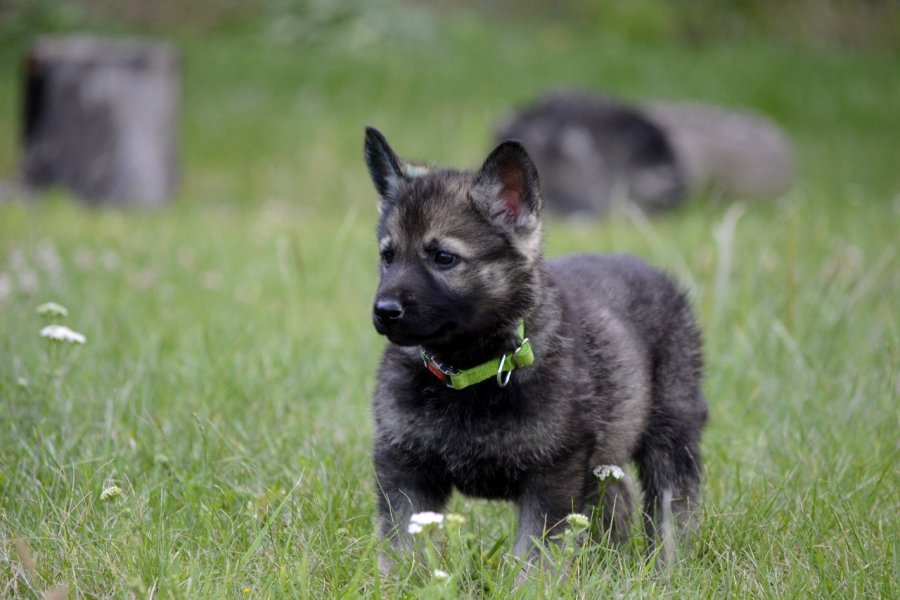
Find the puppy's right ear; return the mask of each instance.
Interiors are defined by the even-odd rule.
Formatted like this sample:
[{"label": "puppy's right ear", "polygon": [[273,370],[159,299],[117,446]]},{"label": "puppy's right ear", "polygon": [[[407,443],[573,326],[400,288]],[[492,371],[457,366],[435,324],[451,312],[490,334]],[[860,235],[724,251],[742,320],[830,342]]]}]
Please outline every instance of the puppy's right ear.
[{"label": "puppy's right ear", "polygon": [[388,198],[399,186],[404,179],[404,163],[394,152],[383,135],[376,128],[368,127],[366,129],[364,153],[367,166],[376,189],[383,200]]}]

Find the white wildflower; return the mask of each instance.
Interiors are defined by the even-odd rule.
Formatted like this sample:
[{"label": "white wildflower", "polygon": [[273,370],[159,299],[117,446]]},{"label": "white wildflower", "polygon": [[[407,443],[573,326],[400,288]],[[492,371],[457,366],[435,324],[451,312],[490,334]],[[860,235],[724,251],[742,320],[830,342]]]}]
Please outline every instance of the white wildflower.
[{"label": "white wildflower", "polygon": [[101,492],[100,499],[102,501],[108,502],[116,499],[122,495],[122,489],[116,485],[112,485],[107,487]]},{"label": "white wildflower", "polygon": [[455,513],[449,513],[445,515],[445,524],[449,526],[451,525],[457,527],[459,527],[466,523],[467,519],[463,516]]},{"label": "white wildflower", "polygon": [[589,528],[590,524],[588,517],[580,513],[573,513],[566,516],[566,521],[570,529],[577,531],[585,530]]},{"label": "white wildflower", "polygon": [[67,308],[55,302],[47,302],[40,305],[36,308],[36,313],[41,316],[62,317],[68,316],[68,312]]},{"label": "white wildflower", "polygon": [[593,473],[601,482],[611,478],[617,481],[622,480],[625,476],[624,472],[618,465],[599,465],[594,469]]},{"label": "white wildflower", "polygon": [[442,527],[444,519],[444,515],[439,513],[425,511],[413,514],[410,518],[410,522],[407,529],[412,534],[416,534],[431,526],[436,526],[441,529]]},{"label": "white wildflower", "polygon": [[65,326],[53,324],[42,328],[40,332],[41,337],[47,338],[53,340],[63,341],[71,343],[85,344],[86,340],[85,336]]},{"label": "white wildflower", "polygon": [[441,581],[448,581],[450,578],[450,574],[443,570],[439,569],[435,569],[432,574],[435,579]]}]

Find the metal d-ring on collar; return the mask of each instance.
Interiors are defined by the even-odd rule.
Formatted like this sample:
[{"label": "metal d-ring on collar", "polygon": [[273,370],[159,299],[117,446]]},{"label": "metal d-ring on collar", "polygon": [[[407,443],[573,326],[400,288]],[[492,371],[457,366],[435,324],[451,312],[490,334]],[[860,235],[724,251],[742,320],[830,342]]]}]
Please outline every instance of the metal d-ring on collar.
[{"label": "metal d-ring on collar", "polygon": [[501,358],[497,372],[496,377],[498,386],[501,388],[505,388],[508,384],[511,377],[513,371],[511,370],[505,372],[505,378],[504,375],[503,366],[504,366],[507,356],[505,353]]},{"label": "metal d-ring on collar", "polygon": [[[497,383],[500,388],[505,388],[509,382],[514,369],[511,369],[505,372],[505,378],[503,368],[509,354],[505,354],[501,357],[496,376]],[[529,342],[529,338],[525,337],[512,354],[512,356],[518,356],[522,350]]]}]

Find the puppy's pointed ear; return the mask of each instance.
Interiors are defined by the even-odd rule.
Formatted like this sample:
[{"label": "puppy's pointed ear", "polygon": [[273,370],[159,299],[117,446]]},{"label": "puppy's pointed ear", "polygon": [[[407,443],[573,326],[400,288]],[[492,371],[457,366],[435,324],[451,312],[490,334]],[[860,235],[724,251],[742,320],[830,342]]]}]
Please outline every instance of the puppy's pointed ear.
[{"label": "puppy's pointed ear", "polygon": [[517,232],[533,231],[537,228],[542,204],[542,198],[538,173],[530,157],[523,146],[518,141],[505,141],[493,150],[477,173],[470,194],[476,205],[489,220],[494,223]]},{"label": "puppy's pointed ear", "polygon": [[394,152],[383,135],[376,128],[368,127],[366,129],[364,152],[367,166],[376,189],[382,199],[387,199],[405,178],[404,173],[404,163]]}]

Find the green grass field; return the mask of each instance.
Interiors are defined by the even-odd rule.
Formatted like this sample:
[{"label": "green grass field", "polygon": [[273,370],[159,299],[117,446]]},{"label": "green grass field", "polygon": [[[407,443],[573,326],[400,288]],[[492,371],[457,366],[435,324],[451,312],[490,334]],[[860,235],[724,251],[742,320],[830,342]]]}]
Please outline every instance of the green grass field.
[{"label": "green grass field", "polygon": [[[330,38],[286,41],[265,27],[234,24],[168,34],[184,57],[183,187],[172,208],[160,212],[89,210],[57,192],[30,202],[0,202],[0,598],[40,598],[58,584],[72,597],[387,597],[897,597],[900,586],[900,322],[900,80],[897,53],[881,49],[842,50],[758,35],[691,45],[657,31],[642,36],[611,23],[513,22],[445,9],[432,13],[397,11],[352,22]],[[673,272],[690,291],[705,332],[710,423],[704,438],[706,486],[701,531],[692,555],[666,580],[644,565],[642,533],[622,548],[563,546],[550,558],[569,572],[560,582],[549,572],[513,590],[517,567],[509,557],[513,507],[455,496],[449,509],[467,519],[459,530],[436,533],[430,561],[407,561],[390,580],[377,575],[369,401],[382,341],[370,327],[370,305],[376,282],[375,196],[362,161],[362,127],[376,124],[402,155],[465,167],[477,166],[490,148],[490,124],[507,110],[549,86],[570,84],[614,91],[625,98],[687,98],[754,107],[780,121],[793,137],[799,160],[796,186],[779,201],[730,204],[700,197],[678,212],[650,221],[626,214],[598,224],[547,223],[547,255],[582,251],[633,252]],[[0,46],[0,173],[11,178],[17,161],[19,55],[26,35]],[[51,299],[70,309],[63,323],[88,337],[83,346],[51,342],[37,333],[49,321],[34,310]],[[450,573],[449,582],[432,577],[435,567]]]}]

